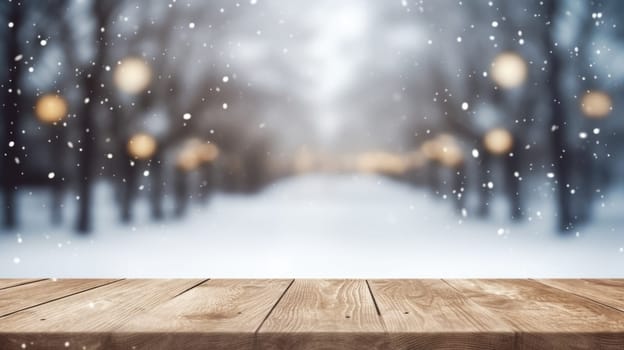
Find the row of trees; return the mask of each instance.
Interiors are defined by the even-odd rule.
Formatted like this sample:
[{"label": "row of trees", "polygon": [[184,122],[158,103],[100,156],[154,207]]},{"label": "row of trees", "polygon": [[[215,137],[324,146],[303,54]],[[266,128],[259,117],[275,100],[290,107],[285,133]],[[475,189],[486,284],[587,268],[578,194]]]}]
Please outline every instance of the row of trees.
[{"label": "row of trees", "polygon": [[[432,141],[443,140],[441,155],[431,158],[431,165],[428,169],[431,186],[439,192],[439,168],[449,168],[455,179],[448,187],[458,202],[458,208],[465,208],[464,198],[468,188],[473,187],[479,194],[477,214],[487,215],[493,188],[504,188],[511,209],[510,217],[516,219],[525,216],[523,198],[535,188],[533,180],[539,184],[550,182],[552,191],[536,195],[556,198],[558,230],[568,232],[590,219],[594,199],[599,198],[619,171],[618,164],[610,159],[618,154],[617,133],[621,130],[613,107],[619,103],[618,95],[621,78],[609,73],[607,64],[599,62],[600,49],[622,50],[621,43],[608,46],[599,45],[607,38],[621,40],[621,33],[617,26],[617,14],[624,10],[620,3],[595,1],[584,3],[551,0],[525,3],[499,2],[480,2],[467,5],[456,22],[457,28],[445,26],[436,57],[445,57],[446,64],[437,66],[427,81],[434,82],[432,94],[438,109],[425,117],[426,133],[422,133],[422,123],[414,126],[414,144],[428,146]],[[430,3],[431,11],[445,11],[448,2]],[[468,48],[457,55],[458,45]],[[570,12],[578,15],[570,20]]]},{"label": "row of trees", "polygon": [[[5,226],[18,225],[16,191],[29,186],[46,186],[52,191],[54,221],[60,221],[64,190],[74,190],[79,206],[76,227],[81,233],[91,230],[94,183],[101,179],[113,183],[122,221],[132,221],[132,205],[141,187],[149,195],[154,219],[165,216],[164,201],[171,192],[176,201],[175,215],[183,215],[190,197],[207,198],[214,185],[229,190],[254,191],[273,179],[300,170],[315,170],[309,153],[361,154],[348,161],[351,170],[407,174],[429,184],[438,193],[457,199],[458,211],[467,209],[466,195],[472,187],[479,196],[477,214],[488,215],[493,191],[505,187],[512,219],[522,218],[530,179],[552,183],[551,191],[536,195],[556,197],[559,229],[566,231],[589,219],[592,202],[619,170],[611,160],[618,153],[616,115],[622,79],[603,52],[623,51],[617,15],[624,13],[624,5],[614,1],[579,2],[563,0],[515,2],[503,1],[430,1],[398,4],[366,3],[370,30],[364,32],[356,17],[348,7],[364,4],[347,2],[330,24],[349,31],[334,54],[344,55],[357,72],[339,95],[312,98],[311,75],[315,61],[304,61],[289,44],[315,35],[319,25],[292,16],[303,16],[299,8],[283,1],[261,6],[224,1],[149,4],[131,0],[91,1],[56,0],[44,3],[6,2],[0,5],[6,25],[1,30],[1,65],[7,67],[2,76],[2,183]],[[322,135],[326,122],[336,130],[329,143]],[[331,40],[335,33],[324,33],[323,40]]]},{"label": "row of trees", "polygon": [[[63,193],[66,188],[76,193],[78,204],[76,228],[79,232],[89,232],[92,224],[94,182],[107,178],[115,187],[122,221],[132,220],[132,204],[140,188],[150,193],[153,219],[162,219],[165,193],[170,188],[176,199],[175,215],[182,215],[190,196],[207,197],[217,177],[226,189],[254,191],[269,177],[263,160],[270,144],[270,130],[258,132],[246,123],[254,121],[245,114],[253,108],[256,115],[262,116],[263,100],[271,98],[271,91],[242,86],[235,75],[227,75],[218,64],[228,65],[211,48],[217,46],[229,22],[217,16],[219,6],[227,6],[225,2],[192,8],[182,6],[148,5],[130,1],[59,1],[42,4],[11,2],[3,4],[2,12],[8,24],[2,54],[9,71],[2,89],[3,141],[2,173],[4,225],[13,228],[18,222],[17,190],[31,186],[47,186],[53,194],[53,221],[60,222]],[[194,53],[197,36],[206,34],[192,32],[194,22],[211,23],[210,46]],[[133,15],[137,22],[127,26],[123,19]],[[141,186],[142,175],[147,175],[148,183]]]}]

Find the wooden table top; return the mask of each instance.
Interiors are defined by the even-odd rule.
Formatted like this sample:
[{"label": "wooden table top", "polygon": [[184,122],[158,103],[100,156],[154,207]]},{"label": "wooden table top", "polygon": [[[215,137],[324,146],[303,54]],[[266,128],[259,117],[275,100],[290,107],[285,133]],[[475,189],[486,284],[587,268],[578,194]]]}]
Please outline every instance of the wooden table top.
[{"label": "wooden table top", "polygon": [[624,349],[624,280],[505,280],[501,279],[455,280],[424,279],[416,280],[194,280],[187,279],[81,280],[0,280],[0,349]]}]

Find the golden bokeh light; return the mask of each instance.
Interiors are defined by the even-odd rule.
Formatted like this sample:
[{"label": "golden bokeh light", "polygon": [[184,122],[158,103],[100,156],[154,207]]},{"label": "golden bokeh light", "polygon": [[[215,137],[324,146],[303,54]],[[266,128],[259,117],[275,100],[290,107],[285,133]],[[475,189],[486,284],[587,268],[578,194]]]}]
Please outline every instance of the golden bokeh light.
[{"label": "golden bokeh light", "polygon": [[456,167],[462,164],[464,159],[463,154],[460,147],[454,143],[442,147],[441,152],[439,156],[439,161],[444,165],[448,167]]},{"label": "golden bokeh light", "polygon": [[201,160],[195,148],[193,147],[185,146],[178,154],[176,160],[176,166],[180,169],[187,172],[194,170],[201,164]]},{"label": "golden bokeh light", "polygon": [[35,113],[37,117],[41,122],[49,124],[55,123],[60,121],[67,115],[68,109],[67,103],[64,98],[58,95],[54,94],[46,94],[38,99],[35,108]]},{"label": "golden bokeh light", "polygon": [[129,57],[122,60],[115,68],[113,79],[116,86],[124,92],[131,94],[136,94],[145,90],[151,81],[151,70],[145,61],[136,57]]},{"label": "golden bokeh light", "polygon": [[201,143],[195,147],[199,158],[201,162],[207,163],[212,162],[218,158],[219,154],[219,150],[217,146],[212,143]]},{"label": "golden bokeh light", "polygon": [[502,155],[511,151],[513,144],[513,137],[510,132],[504,129],[500,128],[496,128],[487,132],[484,137],[483,142],[485,148],[491,153],[495,155]]},{"label": "golden bokeh light", "polygon": [[524,59],[516,53],[512,52],[503,52],[495,57],[491,65],[490,75],[495,83],[504,88],[513,88],[521,85],[526,80],[528,73],[528,68]]},{"label": "golden bokeh light", "polygon": [[446,134],[442,134],[432,139],[424,142],[421,148],[422,154],[428,159],[432,161],[438,161],[443,165],[450,167],[457,167],[463,163],[464,158],[462,150],[456,139],[452,135]]},{"label": "golden bokeh light", "polygon": [[581,99],[581,109],[584,114],[589,118],[595,119],[599,119],[607,117],[612,110],[612,100],[610,96],[606,93],[602,91],[589,91],[585,93]]},{"label": "golden bokeh light", "polygon": [[355,166],[357,171],[368,173],[377,173],[398,175],[408,171],[408,164],[402,156],[395,154],[384,152],[366,152],[368,153],[363,153],[357,156],[355,160]]},{"label": "golden bokeh light", "polygon": [[144,133],[139,133],[132,136],[129,140],[127,144],[127,150],[130,156],[136,159],[148,159],[152,157],[156,151],[157,147],[157,143],[154,137],[148,134]]},{"label": "golden bokeh light", "polygon": [[217,146],[209,142],[204,142],[197,138],[192,138],[187,140],[182,148],[179,152],[176,159],[176,166],[180,169],[187,172],[194,170],[199,167],[203,163],[210,163],[217,159],[219,155],[219,150]]},{"label": "golden bokeh light", "polygon": [[451,135],[446,134],[442,134],[435,138],[435,158],[442,164],[448,167],[455,167],[460,165],[463,161],[463,154],[461,149],[456,139]]},{"label": "golden bokeh light", "polygon": [[431,160],[435,160],[437,156],[437,144],[435,139],[431,139],[433,140],[428,140],[424,142],[421,146],[421,150],[423,154],[427,159]]}]

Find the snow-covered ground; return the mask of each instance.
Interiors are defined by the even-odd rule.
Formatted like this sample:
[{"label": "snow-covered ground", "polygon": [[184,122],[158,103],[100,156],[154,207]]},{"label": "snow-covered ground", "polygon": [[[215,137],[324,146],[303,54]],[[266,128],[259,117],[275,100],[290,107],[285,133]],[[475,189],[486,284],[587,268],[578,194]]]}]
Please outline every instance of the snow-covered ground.
[{"label": "snow-covered ground", "polygon": [[[456,215],[448,201],[432,199],[427,191],[381,177],[357,175],[311,175],[282,181],[253,196],[218,194],[208,206],[194,205],[186,218],[153,222],[149,220],[145,201],[137,204],[138,218],[132,226],[119,225],[111,206],[112,196],[107,185],[99,185],[95,233],[85,237],[78,236],[70,230],[72,222],[56,228],[49,225],[48,212],[41,207],[48,201],[42,193],[24,194],[21,199],[23,224],[17,231],[0,233],[0,277],[345,277],[624,277],[624,220],[619,212],[624,204],[624,195],[614,195],[597,210],[594,223],[564,238],[553,232],[552,201],[535,201],[530,203],[529,218],[520,223],[511,223],[500,214],[486,220]],[[72,213],[75,202],[68,199],[67,211]]]}]

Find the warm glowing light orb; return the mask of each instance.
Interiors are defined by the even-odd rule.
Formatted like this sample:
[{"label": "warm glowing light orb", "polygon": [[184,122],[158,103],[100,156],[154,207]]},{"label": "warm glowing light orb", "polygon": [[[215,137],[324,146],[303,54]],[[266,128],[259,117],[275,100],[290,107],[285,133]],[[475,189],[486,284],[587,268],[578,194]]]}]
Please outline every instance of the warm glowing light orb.
[{"label": "warm glowing light orb", "polygon": [[484,137],[483,142],[485,148],[491,153],[495,155],[501,155],[510,152],[512,148],[513,144],[513,137],[510,132],[504,129],[500,128],[496,128],[487,132]]},{"label": "warm glowing light orb", "polygon": [[450,144],[442,147],[441,152],[438,158],[442,164],[448,167],[456,167],[462,164],[464,159],[461,149],[458,145],[454,144]]},{"label": "warm glowing light orb", "polygon": [[219,156],[219,150],[216,145],[209,142],[204,142],[197,138],[192,138],[187,140],[178,154],[176,160],[176,166],[180,169],[187,172],[194,170],[199,167],[203,163],[208,163],[214,161]]},{"label": "warm glowing light orb", "polygon": [[42,122],[50,124],[58,122],[62,120],[67,114],[68,108],[67,103],[61,96],[53,94],[44,95],[38,99],[35,108],[35,113],[38,119]]},{"label": "warm glowing light orb", "polygon": [[148,159],[152,157],[156,151],[157,147],[157,143],[154,137],[148,134],[144,133],[139,133],[132,136],[129,140],[127,144],[127,150],[130,155],[136,159]]},{"label": "warm glowing light orb", "polygon": [[151,70],[145,61],[136,57],[129,57],[122,60],[121,63],[116,66],[114,73],[113,79],[118,88],[124,92],[131,94],[136,94],[145,90],[151,81]]},{"label": "warm glowing light orb", "polygon": [[462,150],[456,139],[452,135],[446,134],[441,134],[434,138],[423,143],[421,150],[424,156],[429,160],[438,161],[443,165],[450,167],[456,167],[462,164],[464,158]]},{"label": "warm glowing light orb", "polygon": [[197,168],[201,162],[200,158],[198,154],[194,148],[186,146],[177,154],[176,164],[178,168],[184,171],[188,172],[193,170]]},{"label": "warm glowing light orb", "polygon": [[198,145],[197,144],[196,149],[197,153],[200,160],[201,161],[206,163],[211,162],[217,159],[219,155],[219,150],[217,146],[211,143],[202,143]]},{"label": "warm glowing light orb", "polygon": [[448,167],[455,167],[459,165],[463,162],[463,154],[461,149],[455,138],[451,135],[445,134],[440,134],[435,140],[436,146],[435,150],[436,154],[435,158],[442,164]]},{"label": "warm glowing light orb", "polygon": [[606,93],[601,91],[587,91],[581,99],[581,107],[582,111],[588,118],[599,119],[603,118],[609,115],[612,109],[612,100],[610,96]]},{"label": "warm glowing light orb", "polygon": [[398,175],[404,173],[408,168],[406,161],[400,156],[396,154],[376,151],[377,152],[369,152],[358,155],[355,160],[356,168],[359,172],[372,173],[393,174]]},{"label": "warm glowing light orb", "polygon": [[491,69],[490,73],[495,83],[504,88],[513,88],[521,85],[526,80],[528,73],[528,68],[524,59],[518,54],[511,52],[503,52],[495,57],[491,65]]}]

